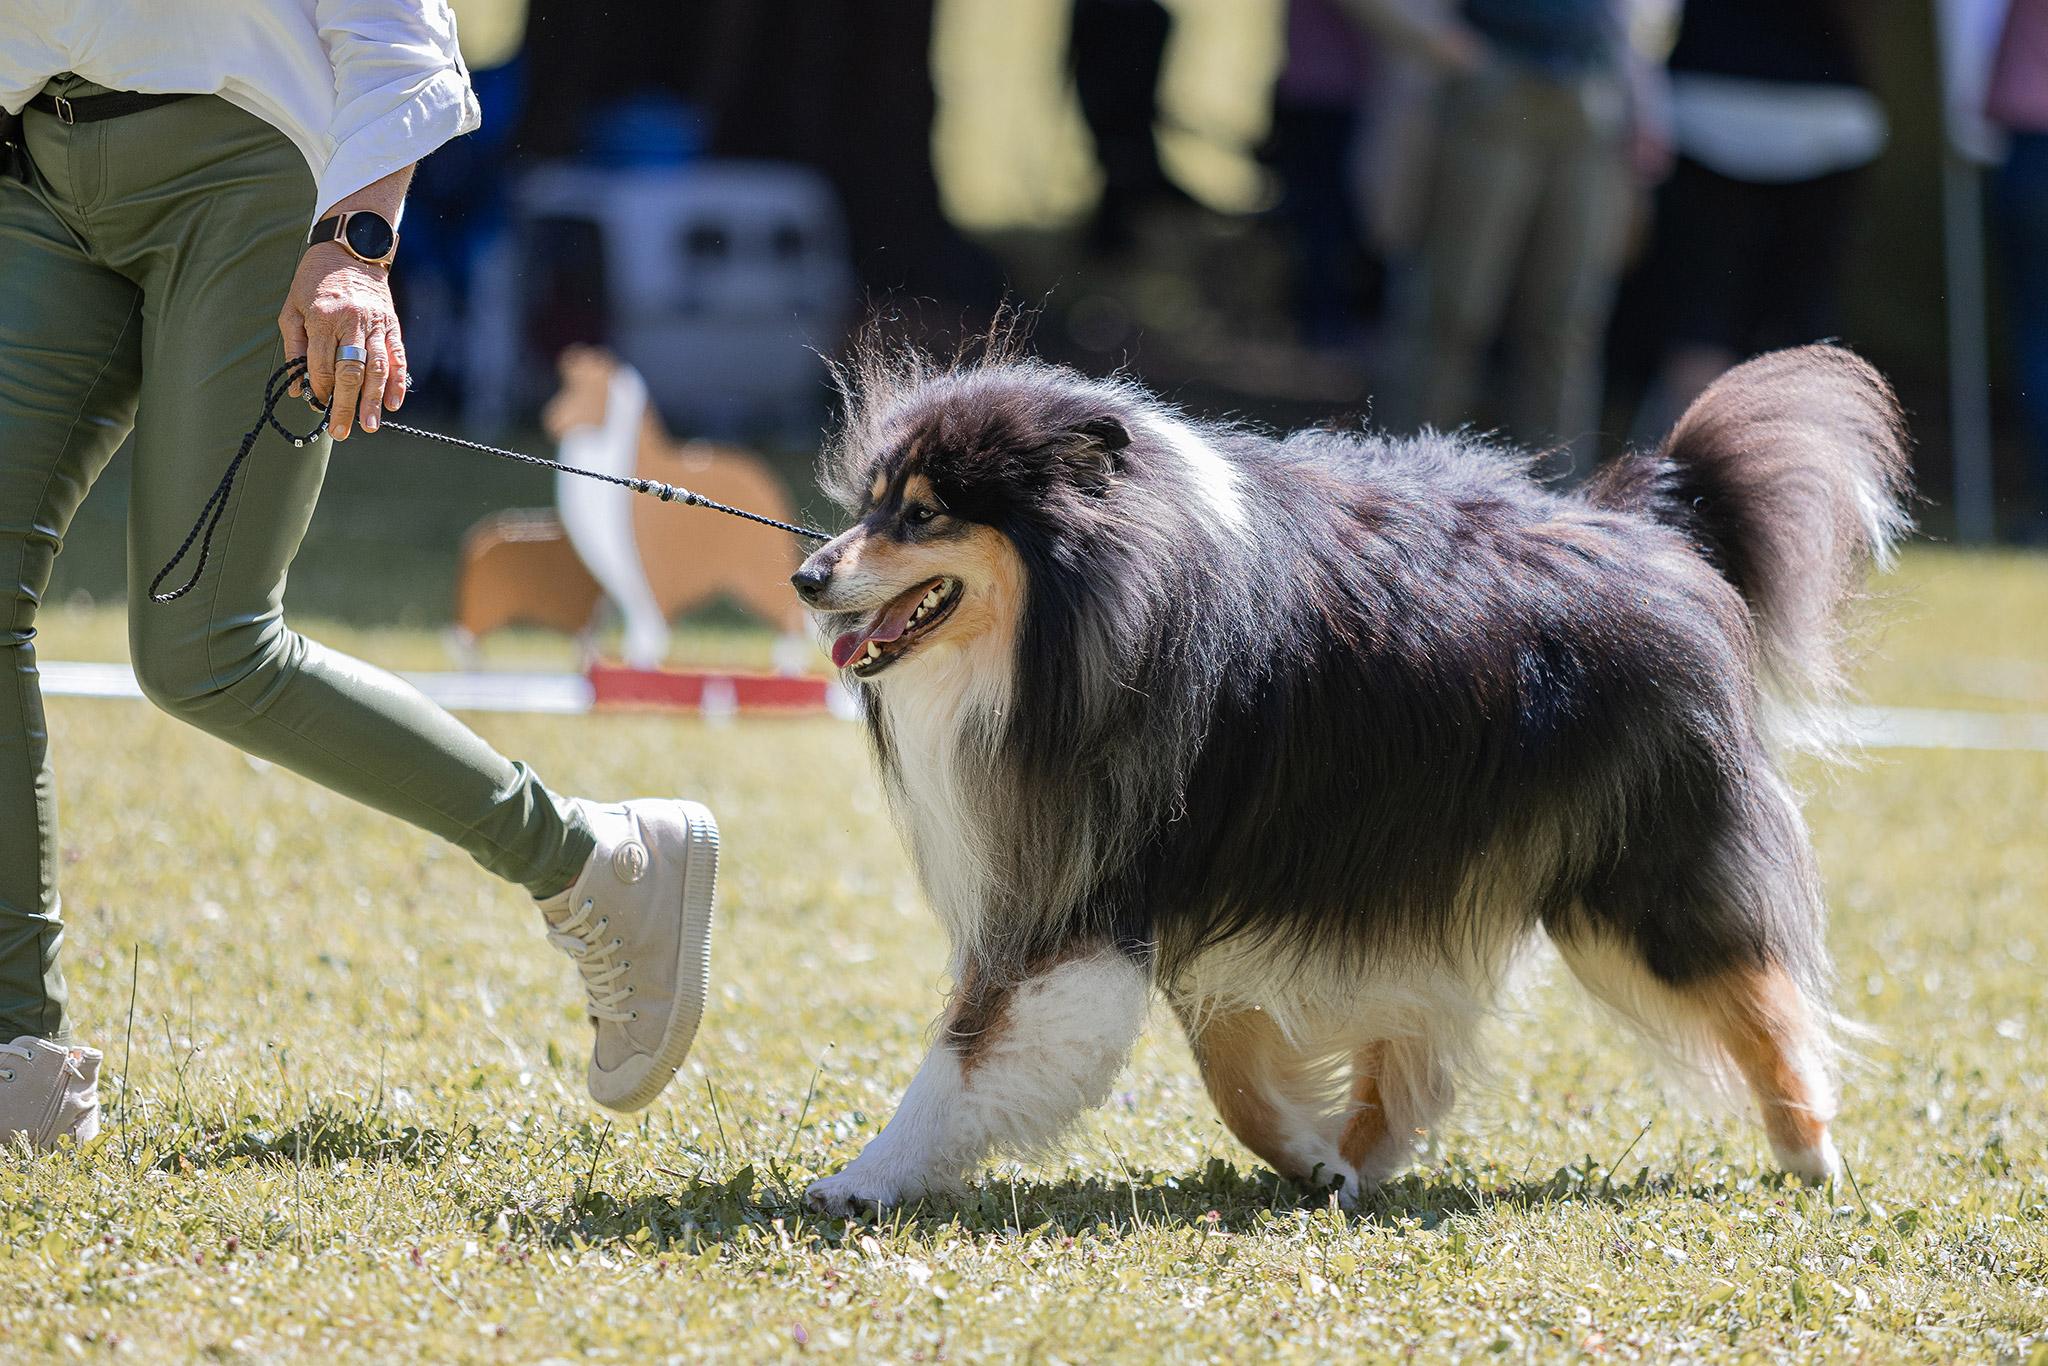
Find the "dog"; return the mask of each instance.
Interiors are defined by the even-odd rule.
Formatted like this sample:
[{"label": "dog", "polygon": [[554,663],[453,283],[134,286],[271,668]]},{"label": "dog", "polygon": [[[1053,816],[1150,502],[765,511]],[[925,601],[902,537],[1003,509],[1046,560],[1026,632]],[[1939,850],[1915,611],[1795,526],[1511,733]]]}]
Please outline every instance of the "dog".
[{"label": "dog", "polygon": [[1545,938],[1590,993],[1699,1076],[1752,1097],[1779,1165],[1816,1183],[1835,1178],[1836,1045],[1816,859],[1780,758],[1811,742],[1841,690],[1847,607],[1909,527],[1907,441],[1898,405],[1878,372],[1844,349],[1814,345],[1741,364],[1694,402],[1659,450],[1621,456],[1571,493],[1535,481],[1528,460],[1470,433],[1262,432],[1195,420],[1124,380],[1094,379],[1024,357],[1013,345],[950,363],[870,350],[845,366],[846,415],[822,456],[824,483],[854,524],[807,559],[792,581],[858,692],[883,783],[929,902],[949,934],[954,985],[935,1042],[890,1121],[849,1166],[809,1187],[810,1205],[835,1215],[956,1190],[990,1153],[1041,1153],[1082,1110],[1103,1102],[1158,994],[1185,1028],[1209,1095],[1235,1137],[1278,1172],[1350,1203],[1409,1163],[1481,1056],[1477,1033],[1519,960]]},{"label": "dog", "polygon": [[[685,505],[636,497],[626,488],[557,475],[557,508],[498,513],[479,521],[464,537],[457,574],[450,650],[464,667],[477,667],[481,638],[508,625],[534,625],[574,635],[585,660],[594,659],[599,613],[608,598],[623,617],[622,655],[629,667],[657,669],[669,654],[671,619],[724,598],[778,629],[789,645],[776,648],[779,671],[798,672],[811,653],[802,636],[802,610],[780,586],[801,558],[788,543],[730,519],[709,518]],[[795,517],[788,490],[763,460],[744,449],[671,437],[637,373],[602,348],[576,344],[557,357],[561,386],[542,411],[542,420],[566,464],[674,484],[786,521]]]}]

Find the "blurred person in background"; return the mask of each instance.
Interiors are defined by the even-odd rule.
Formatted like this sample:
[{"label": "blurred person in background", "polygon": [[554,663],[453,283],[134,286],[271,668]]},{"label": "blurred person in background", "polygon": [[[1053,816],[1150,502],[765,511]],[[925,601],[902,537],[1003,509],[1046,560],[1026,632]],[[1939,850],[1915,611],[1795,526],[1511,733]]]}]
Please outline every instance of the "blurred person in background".
[{"label": "blurred person in background", "polygon": [[2048,0],[2012,0],[1993,66],[1987,100],[1987,116],[2010,133],[2008,152],[1997,178],[1993,203],[2004,248],[2018,387],[2028,422],[2031,445],[2031,502],[2019,537],[2028,544],[2048,545]]},{"label": "blurred person in background", "polygon": [[1156,132],[1159,116],[1158,87],[1174,25],[1173,16],[1159,0],[1073,0],[1067,55],[1082,116],[1093,142],[1103,181],[1102,194],[1090,226],[1090,246],[1099,253],[1116,253],[1135,243],[1137,215],[1153,203],[1187,203],[1187,195],[1167,176],[1160,161]]},{"label": "blurred person in background", "polygon": [[1263,151],[1280,184],[1279,214],[1288,228],[1292,249],[1294,312],[1301,342],[1313,347],[1341,347],[1355,342],[1361,324],[1377,309],[1380,266],[1367,247],[1368,235],[1356,204],[1358,149],[1374,58],[1367,38],[1339,0],[1289,0],[1284,64],[1274,87],[1270,133]]},{"label": "blurred person in background", "polygon": [[[932,138],[938,100],[930,66],[937,0],[704,0],[686,6],[643,0],[680,18],[694,16],[703,28],[691,88],[705,111],[713,156],[787,161],[813,167],[830,179],[844,206],[856,272],[872,297],[921,296],[938,301],[939,309],[989,310],[1003,294],[1002,267],[945,217],[933,162]],[[656,50],[647,59],[676,66],[675,52]],[[582,8],[579,0],[551,0],[571,15]]]},{"label": "blurred person in background", "polygon": [[1496,345],[1505,353],[1505,399],[1498,416],[1514,441],[1552,451],[1552,473],[1565,473],[1592,444],[1602,390],[1598,349],[1612,302],[1637,174],[1660,175],[1666,147],[1654,73],[1637,57],[1628,35],[1634,0],[1343,0],[1352,13],[1388,42],[1425,59],[1440,72],[1433,167],[1420,229],[1421,284],[1410,399],[1415,419],[1448,427],[1479,419],[1484,374]]},{"label": "blurred person in background", "polygon": [[1657,195],[1653,241],[1643,272],[1658,370],[1633,431],[1638,443],[1652,444],[1719,374],[1755,352],[1841,336],[1840,267],[1847,252],[1862,169],[1881,155],[1887,140],[1887,119],[1865,76],[1862,54],[1868,0],[1686,0],[1668,65],[1675,169]]}]

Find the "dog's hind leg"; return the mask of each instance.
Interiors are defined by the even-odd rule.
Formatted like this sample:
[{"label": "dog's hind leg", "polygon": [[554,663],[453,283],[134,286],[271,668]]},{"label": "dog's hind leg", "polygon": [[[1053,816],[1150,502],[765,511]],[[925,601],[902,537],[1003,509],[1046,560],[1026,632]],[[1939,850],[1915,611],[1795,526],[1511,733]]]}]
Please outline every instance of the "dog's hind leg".
[{"label": "dog's hind leg", "polygon": [[1143,1026],[1150,999],[1149,971],[1120,951],[1105,947],[1055,962],[1014,985],[990,982],[973,970],[965,974],[935,1044],[882,1133],[845,1169],[810,1186],[806,1196],[812,1207],[838,1216],[861,1206],[889,1206],[954,1188],[993,1151],[1042,1152],[1083,1110],[1101,1104]]},{"label": "dog's hind leg", "polygon": [[1813,1181],[1830,1182],[1840,1175],[1841,1162],[1829,1130],[1836,1104],[1830,1065],[1831,1046],[1822,1016],[1784,968],[1768,967],[1731,972],[1691,992],[1710,1021],[1714,1032],[1746,1080],[1757,1103],[1777,1161],[1787,1171]]},{"label": "dog's hind leg", "polygon": [[1287,1038],[1268,1012],[1245,1008],[1206,1016],[1189,1007],[1178,1007],[1208,1093],[1226,1125],[1244,1146],[1286,1177],[1314,1187],[1337,1185],[1340,1200],[1348,1206],[1356,1202],[1360,1174],[1339,1148],[1336,1130],[1343,1116],[1335,1113],[1318,1063]]},{"label": "dog's hind leg", "polygon": [[1825,912],[1816,862],[1795,797],[1761,751],[1734,774],[1718,768],[1667,775],[1661,801],[1640,807],[1635,825],[1588,881],[1577,904],[1558,906],[1545,924],[1578,979],[1681,1063],[1714,1080],[1738,1075],[1755,1101],[1779,1165],[1815,1182],[1838,1176],[1841,1163],[1828,1129],[1835,1112],[1831,1017],[1822,992],[1829,973],[1822,934]]},{"label": "dog's hind leg", "polygon": [[1385,1039],[1360,1049],[1353,1060],[1350,1105],[1339,1141],[1339,1151],[1366,1189],[1383,1183],[1413,1161],[1418,1145],[1452,1104],[1455,1092],[1451,1072],[1440,1052],[1421,1039]]},{"label": "dog's hind leg", "polygon": [[1733,1066],[1755,1101],[1777,1162],[1784,1170],[1812,1181],[1830,1181],[1840,1174],[1840,1159],[1829,1131],[1836,1105],[1827,1014],[1784,966],[1774,963],[1730,967],[1682,984],[1664,983],[1630,948],[1608,939],[1559,940],[1558,950],[1582,984],[1672,1055],[1682,1065]]}]

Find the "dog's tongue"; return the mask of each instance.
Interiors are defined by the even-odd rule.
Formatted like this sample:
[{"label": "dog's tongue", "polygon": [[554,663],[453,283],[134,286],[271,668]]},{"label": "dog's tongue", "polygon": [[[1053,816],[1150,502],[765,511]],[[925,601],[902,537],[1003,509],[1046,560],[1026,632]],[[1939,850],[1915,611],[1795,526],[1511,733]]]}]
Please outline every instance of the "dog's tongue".
[{"label": "dog's tongue", "polygon": [[870,641],[880,644],[886,644],[900,638],[907,628],[913,613],[930,586],[924,585],[890,603],[876,620],[862,631],[844,633],[834,640],[831,652],[835,667],[843,668],[856,659]]}]

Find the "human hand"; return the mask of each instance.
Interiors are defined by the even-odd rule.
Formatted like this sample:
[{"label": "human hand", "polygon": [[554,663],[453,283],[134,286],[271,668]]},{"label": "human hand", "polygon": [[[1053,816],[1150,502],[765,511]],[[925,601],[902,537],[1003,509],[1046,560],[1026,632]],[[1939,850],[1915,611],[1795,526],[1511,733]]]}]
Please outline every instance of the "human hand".
[{"label": "human hand", "polygon": [[[306,382],[318,403],[331,404],[328,430],[336,441],[346,440],[359,421],[364,432],[377,430],[380,409],[397,410],[410,386],[405,354],[386,269],[357,259],[338,243],[328,242],[310,246],[302,258],[278,321],[288,359],[304,356],[307,363]],[[341,346],[362,347],[366,360],[335,361]]]}]

